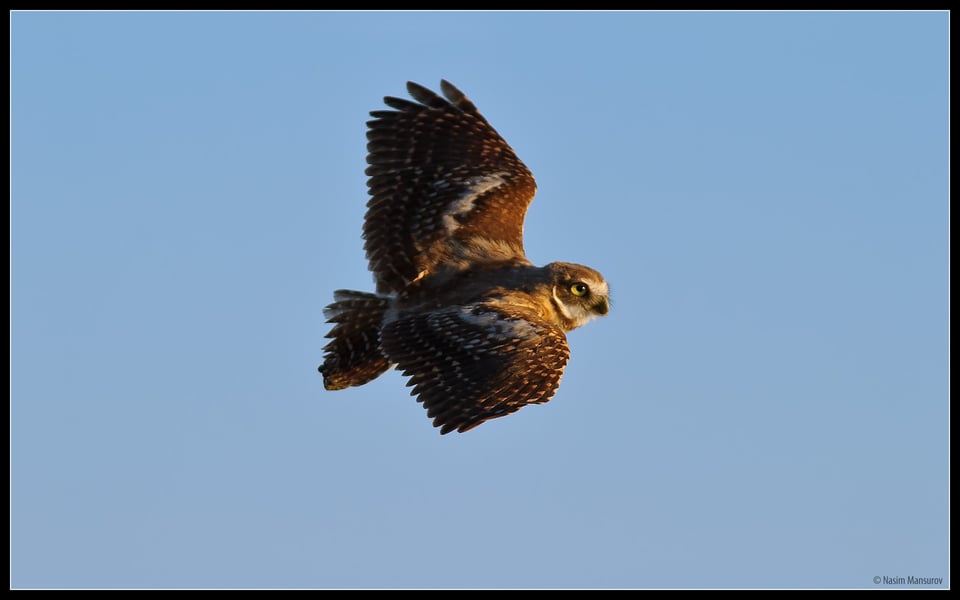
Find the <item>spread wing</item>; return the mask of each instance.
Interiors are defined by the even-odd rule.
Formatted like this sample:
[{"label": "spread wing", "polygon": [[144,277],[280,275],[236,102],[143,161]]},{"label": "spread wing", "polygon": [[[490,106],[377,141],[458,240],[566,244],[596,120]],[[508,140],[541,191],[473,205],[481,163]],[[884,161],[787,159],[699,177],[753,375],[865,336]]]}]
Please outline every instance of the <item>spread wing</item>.
[{"label": "spread wing", "polygon": [[412,282],[446,268],[458,270],[483,262],[513,262],[528,264],[522,244],[523,218],[537,188],[533,175],[463,93],[445,80],[440,85],[445,98],[413,82],[407,84],[408,91],[416,102],[387,96],[383,101],[394,110],[373,111],[368,126],[368,185],[370,196],[364,226],[365,250],[380,293],[398,292]]},{"label": "spread wing", "polygon": [[381,349],[410,378],[407,384],[413,386],[412,394],[417,396],[442,434],[455,430],[464,432],[488,420],[515,412],[527,404],[547,402],[556,392],[569,355],[565,335],[559,328],[482,304],[471,304],[412,315],[387,324],[381,332]]}]

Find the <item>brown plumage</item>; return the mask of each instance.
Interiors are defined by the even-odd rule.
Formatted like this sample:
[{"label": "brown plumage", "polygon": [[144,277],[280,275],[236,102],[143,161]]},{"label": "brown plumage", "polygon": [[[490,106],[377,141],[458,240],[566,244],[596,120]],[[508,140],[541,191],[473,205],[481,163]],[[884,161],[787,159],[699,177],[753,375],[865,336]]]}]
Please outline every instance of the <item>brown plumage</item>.
[{"label": "brown plumage", "polygon": [[412,82],[406,86],[416,102],[392,97],[384,98],[391,111],[374,111],[368,124],[369,202],[364,224],[365,251],[376,282],[377,294],[340,290],[324,313],[333,325],[320,369],[327,390],[364,384],[394,365],[410,377],[408,384],[442,433],[468,430],[487,420],[511,413],[528,404],[546,402],[556,393],[569,353],[564,333],[609,310],[607,284],[598,272],[580,265],[559,262],[535,268],[525,256],[522,237],[524,216],[537,188],[532,174],[468,99],[445,80],[440,84],[444,97]]}]

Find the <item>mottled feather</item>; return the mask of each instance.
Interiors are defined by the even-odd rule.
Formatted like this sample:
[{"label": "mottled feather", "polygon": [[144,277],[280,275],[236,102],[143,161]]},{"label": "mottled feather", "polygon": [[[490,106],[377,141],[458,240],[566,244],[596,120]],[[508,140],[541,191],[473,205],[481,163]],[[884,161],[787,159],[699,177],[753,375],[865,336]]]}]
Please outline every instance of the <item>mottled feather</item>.
[{"label": "mottled feather", "polygon": [[381,344],[384,351],[410,379],[408,383],[442,434],[455,430],[464,432],[490,419],[512,413],[528,404],[547,402],[557,390],[569,353],[564,332],[555,326],[485,304],[477,303],[414,314],[386,324],[382,332]]},{"label": "mottled feather", "polygon": [[425,275],[445,269],[462,270],[479,263],[509,261],[529,265],[523,250],[523,220],[537,188],[532,174],[459,89],[445,81],[441,85],[445,98],[415,83],[408,83],[408,91],[417,102],[391,97],[383,99],[395,111],[373,111],[368,126],[368,185],[370,196],[364,226],[365,250],[380,293],[398,292]]},{"label": "mottled feather", "polygon": [[389,368],[389,362],[379,349],[379,337],[384,315],[389,306],[389,299],[374,294],[338,289],[334,294],[335,301],[324,309],[324,315],[334,326],[325,337],[333,339],[324,348],[327,357],[320,370],[324,377],[325,389],[334,390],[364,384],[380,375]]}]

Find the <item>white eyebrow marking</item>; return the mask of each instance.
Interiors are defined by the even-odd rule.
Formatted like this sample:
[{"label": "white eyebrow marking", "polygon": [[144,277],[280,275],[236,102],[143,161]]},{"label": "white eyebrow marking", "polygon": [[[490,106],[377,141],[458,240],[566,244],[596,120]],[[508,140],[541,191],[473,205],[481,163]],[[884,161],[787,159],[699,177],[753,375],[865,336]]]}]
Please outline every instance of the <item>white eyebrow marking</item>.
[{"label": "white eyebrow marking", "polygon": [[592,278],[587,281],[588,284],[594,294],[604,296],[609,296],[609,291],[608,284],[603,280],[597,280]]}]

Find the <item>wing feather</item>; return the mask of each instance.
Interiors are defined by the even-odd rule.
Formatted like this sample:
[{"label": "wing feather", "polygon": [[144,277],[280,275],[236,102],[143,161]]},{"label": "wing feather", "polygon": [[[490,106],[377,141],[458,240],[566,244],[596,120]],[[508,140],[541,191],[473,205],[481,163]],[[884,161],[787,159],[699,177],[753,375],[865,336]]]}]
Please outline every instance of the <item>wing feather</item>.
[{"label": "wing feather", "polygon": [[447,81],[440,82],[443,96],[412,82],[406,87],[414,101],[386,96],[384,103],[393,110],[373,110],[368,126],[368,190],[370,195],[364,226],[365,250],[380,293],[398,292],[421,277],[445,269],[459,270],[485,263],[529,264],[523,249],[523,219],[537,187],[531,172],[461,91]]},{"label": "wing feather", "polygon": [[558,327],[517,314],[509,314],[504,308],[477,303],[403,316],[385,325],[381,333],[381,346],[384,352],[410,380],[408,384],[442,433],[468,430],[490,419],[513,413],[529,403],[546,403],[555,393],[570,355],[565,336]]}]

